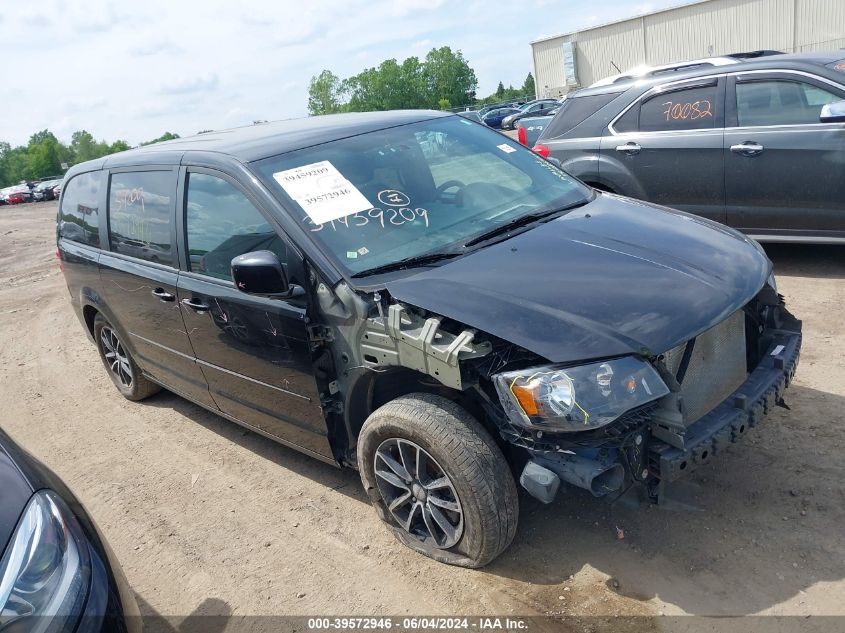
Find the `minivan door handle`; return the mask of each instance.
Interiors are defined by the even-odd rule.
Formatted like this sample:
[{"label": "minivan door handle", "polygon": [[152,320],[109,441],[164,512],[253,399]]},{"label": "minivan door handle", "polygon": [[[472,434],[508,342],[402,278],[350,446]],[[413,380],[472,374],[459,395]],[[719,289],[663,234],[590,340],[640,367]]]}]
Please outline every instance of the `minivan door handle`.
[{"label": "minivan door handle", "polygon": [[170,302],[175,300],[175,295],[172,294],[166,291],[162,288],[155,288],[152,292],[153,295],[158,298],[163,302]]},{"label": "minivan door handle", "polygon": [[730,147],[731,152],[750,157],[756,156],[762,153],[764,149],[763,145],[750,141],[744,141],[743,143],[732,145]]},{"label": "minivan door handle", "polygon": [[616,151],[624,153],[630,155],[638,154],[642,149],[640,145],[634,142],[629,142],[622,145],[615,147]]},{"label": "minivan door handle", "polygon": [[200,313],[202,312],[206,312],[210,309],[208,305],[204,304],[200,299],[194,298],[189,299],[185,298],[187,299],[182,299],[182,304]]}]

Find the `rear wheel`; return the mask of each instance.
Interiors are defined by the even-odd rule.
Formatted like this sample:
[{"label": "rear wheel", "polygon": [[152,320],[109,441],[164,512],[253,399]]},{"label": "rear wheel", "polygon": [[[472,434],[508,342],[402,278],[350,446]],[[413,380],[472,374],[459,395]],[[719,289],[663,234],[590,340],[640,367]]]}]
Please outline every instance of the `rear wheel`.
[{"label": "rear wheel", "polygon": [[477,420],[454,402],[436,395],[419,393],[401,397],[379,408],[366,420],[358,441],[358,465],[365,488],[380,517],[400,541],[416,551],[441,562],[468,567],[480,567],[490,562],[510,544],[516,531],[518,512],[518,499],[514,479],[499,448]]},{"label": "rear wheel", "polygon": [[162,389],[156,384],[145,378],[126,348],[120,337],[109,322],[102,315],[96,314],[94,321],[94,337],[102,360],[109,376],[120,393],[129,400],[137,401],[147,398]]}]

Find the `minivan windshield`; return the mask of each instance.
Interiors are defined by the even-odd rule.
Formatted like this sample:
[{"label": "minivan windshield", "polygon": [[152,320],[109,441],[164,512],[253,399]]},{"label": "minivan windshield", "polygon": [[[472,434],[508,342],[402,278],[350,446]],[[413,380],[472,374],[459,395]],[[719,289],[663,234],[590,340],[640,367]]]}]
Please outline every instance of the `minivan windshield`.
[{"label": "minivan windshield", "polygon": [[592,196],[590,189],[537,155],[499,133],[457,116],[428,120],[367,133],[276,156],[255,163],[259,176],[308,230],[313,239],[352,275],[362,275],[395,263],[448,252],[460,254],[463,245],[521,217],[544,214],[584,203]]}]

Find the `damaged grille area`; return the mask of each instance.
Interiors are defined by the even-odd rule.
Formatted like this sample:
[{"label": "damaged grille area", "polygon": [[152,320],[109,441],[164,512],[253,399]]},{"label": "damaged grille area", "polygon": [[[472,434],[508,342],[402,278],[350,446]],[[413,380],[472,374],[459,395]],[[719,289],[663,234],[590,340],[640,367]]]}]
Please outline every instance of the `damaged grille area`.
[{"label": "damaged grille area", "polygon": [[719,324],[695,338],[663,354],[665,366],[678,380],[681,386],[682,412],[684,424],[688,426],[709,412],[738,388],[747,379],[747,370],[744,310],[739,310]]},{"label": "damaged grille area", "polygon": [[533,433],[529,430],[506,422],[499,423],[502,437],[512,444],[537,452],[557,452],[563,449],[599,447],[623,447],[628,437],[636,431],[645,427],[658,405],[652,402],[628,411],[606,427],[573,434]]}]

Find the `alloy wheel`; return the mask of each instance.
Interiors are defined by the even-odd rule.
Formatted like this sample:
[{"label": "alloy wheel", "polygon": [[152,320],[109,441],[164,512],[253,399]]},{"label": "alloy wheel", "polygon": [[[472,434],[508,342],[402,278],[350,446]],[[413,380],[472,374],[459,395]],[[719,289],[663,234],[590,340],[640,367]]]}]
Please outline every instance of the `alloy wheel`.
[{"label": "alloy wheel", "polygon": [[389,511],[400,527],[411,535],[440,549],[452,548],[461,538],[464,525],[462,507],[454,486],[445,471],[429,453],[412,441],[396,438],[390,438],[383,441],[376,451],[374,460],[376,483]]},{"label": "alloy wheel", "polygon": [[120,340],[112,328],[105,326],[100,329],[100,337],[103,348],[103,353],[110,370],[118,379],[123,386],[128,387],[132,387],[133,377],[132,368],[128,356]]}]

